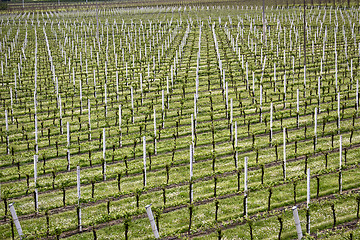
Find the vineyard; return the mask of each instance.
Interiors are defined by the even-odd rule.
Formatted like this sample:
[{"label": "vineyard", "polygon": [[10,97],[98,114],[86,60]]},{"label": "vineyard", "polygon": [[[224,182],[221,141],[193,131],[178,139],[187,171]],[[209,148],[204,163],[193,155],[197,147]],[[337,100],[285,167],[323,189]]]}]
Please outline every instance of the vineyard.
[{"label": "vineyard", "polygon": [[[296,205],[304,238],[337,239],[354,239],[359,235],[360,181],[360,118],[359,113],[360,29],[359,9],[355,7],[308,6],[305,13],[303,6],[266,6],[264,13],[261,5],[176,6],[125,8],[102,7],[67,11],[14,12],[0,15],[0,59],[1,63],[0,120],[0,239],[19,239],[14,209],[22,229],[20,234],[27,239],[153,239],[157,230],[161,239],[297,239],[298,235],[294,219]],[[153,234],[147,212],[150,203],[156,229]]]}]

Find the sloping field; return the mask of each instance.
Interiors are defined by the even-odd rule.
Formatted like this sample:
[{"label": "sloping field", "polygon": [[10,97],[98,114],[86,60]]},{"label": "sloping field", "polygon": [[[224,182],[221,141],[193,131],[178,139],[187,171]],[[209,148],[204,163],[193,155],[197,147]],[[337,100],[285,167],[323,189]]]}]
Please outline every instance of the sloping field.
[{"label": "sloping field", "polygon": [[304,10],[300,7],[284,8],[266,7],[264,24],[261,6],[220,6],[124,8],[104,8],[79,11],[23,13],[0,16],[0,54],[1,64],[0,113],[1,117],[0,172],[1,195],[0,210],[0,239],[19,238],[8,206],[13,203],[24,234],[28,239],[42,238],[97,239],[148,239],[154,237],[144,206],[151,204],[160,238],[293,239],[297,237],[292,208],[297,205],[303,234],[321,238],[357,237],[360,233],[358,227],[360,196],[360,139],[359,98],[360,32],[359,9],[347,9],[318,7],[306,9],[306,28],[304,28]]}]

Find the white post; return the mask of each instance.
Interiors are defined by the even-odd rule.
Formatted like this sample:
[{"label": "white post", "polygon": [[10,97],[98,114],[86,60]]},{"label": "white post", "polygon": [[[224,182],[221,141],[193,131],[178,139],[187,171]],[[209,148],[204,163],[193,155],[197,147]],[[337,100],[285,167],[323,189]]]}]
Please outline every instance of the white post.
[{"label": "white post", "polygon": [[118,75],[118,71],[116,71],[116,91],[117,101],[119,101],[119,82]]},{"label": "white post", "polygon": [[162,90],[162,109],[163,113],[165,108],[164,107],[164,90]]},{"label": "white post", "polygon": [[146,206],[145,205],[146,210],[151,226],[153,232],[156,239],[160,238],[159,237],[159,234],[157,228],[153,215],[151,208],[151,204],[150,204]]},{"label": "white post", "polygon": [[196,121],[197,115],[197,103],[196,105],[197,100],[197,96],[198,95],[194,94],[194,118]]},{"label": "white post", "polygon": [[10,211],[15,225],[20,238],[21,240],[23,235],[23,234],[21,226],[19,221],[14,207],[14,203],[10,203],[12,204],[9,204]]},{"label": "white post", "polygon": [[67,146],[69,149],[70,145],[70,131],[69,122],[67,122]]},{"label": "white post", "polygon": [[[36,91],[34,91],[34,111],[36,115],[37,111],[37,102],[36,95],[37,97],[36,92]],[[11,101],[12,99],[12,92],[10,88]],[[11,110],[12,108],[12,100],[11,102]]]},{"label": "white post", "polygon": [[81,197],[80,186],[80,166],[77,166],[77,191],[78,201],[79,213],[78,218],[79,216],[79,229],[80,233],[82,231],[81,216],[81,205],[80,201]]},{"label": "white post", "polygon": [[147,179],[146,178],[146,139],[144,135],[143,138],[143,157],[144,173],[144,185],[146,186]]},{"label": "white post", "polygon": [[5,117],[6,129],[7,135],[9,130],[8,123],[8,113],[6,109],[5,110]]},{"label": "white post", "polygon": [[37,169],[38,155],[34,155],[34,183],[36,189],[37,186]]},{"label": "white post", "polygon": [[106,139],[105,132],[105,128],[103,128],[103,153],[104,167],[103,180],[106,181]]},{"label": "white post", "polygon": [[37,119],[37,115],[35,112],[35,122],[34,120],[35,124],[35,149],[36,147],[35,151],[37,155],[38,153],[38,134]]},{"label": "white post", "polygon": [[303,236],[301,228],[301,226],[298,213],[297,206],[292,207],[293,215],[295,223],[297,233],[298,237],[298,240],[301,240]]},{"label": "white post", "polygon": [[192,113],[191,116],[191,124],[192,138],[192,142],[196,141],[195,140],[194,129],[194,118]]},{"label": "white post", "polygon": [[80,166],[77,166],[77,191],[78,201],[78,205],[80,202],[81,197],[80,186]]},{"label": "white post", "polygon": [[310,200],[310,168],[307,168],[307,201],[306,205],[307,209],[309,208]]},{"label": "white post", "polygon": [[237,121],[235,121],[235,124],[234,129],[235,127],[234,132],[235,132],[234,137],[235,142],[234,143],[235,148],[237,148],[238,142],[237,126]]},{"label": "white post", "polygon": [[283,161],[284,167],[284,180],[286,180],[286,128],[283,128],[283,159],[284,163]]},{"label": "white post", "polygon": [[[335,51],[335,80],[336,92],[338,92],[338,74],[337,59],[337,51]],[[336,40],[335,41],[336,43]]]},{"label": "white post", "polygon": [[107,85],[105,82],[104,87],[104,96],[105,110],[105,118],[107,118]]}]

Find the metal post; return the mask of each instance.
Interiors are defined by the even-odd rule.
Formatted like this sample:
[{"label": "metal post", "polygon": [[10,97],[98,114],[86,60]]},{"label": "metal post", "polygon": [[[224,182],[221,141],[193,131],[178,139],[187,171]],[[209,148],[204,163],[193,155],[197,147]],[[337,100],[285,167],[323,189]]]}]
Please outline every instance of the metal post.
[{"label": "metal post", "polygon": [[23,234],[21,226],[19,221],[14,207],[14,203],[11,203],[9,206],[11,214],[17,230],[19,235],[20,239],[22,239]]},{"label": "metal post", "polygon": [[302,240],[301,239],[303,236],[301,228],[301,226],[298,213],[297,206],[292,207],[293,215],[295,223],[297,233],[298,237],[298,240]]},{"label": "metal post", "polygon": [[160,238],[159,237],[159,234],[157,228],[153,215],[151,208],[151,204],[150,204],[146,206],[145,206],[148,217],[152,228],[152,230],[156,239]]}]

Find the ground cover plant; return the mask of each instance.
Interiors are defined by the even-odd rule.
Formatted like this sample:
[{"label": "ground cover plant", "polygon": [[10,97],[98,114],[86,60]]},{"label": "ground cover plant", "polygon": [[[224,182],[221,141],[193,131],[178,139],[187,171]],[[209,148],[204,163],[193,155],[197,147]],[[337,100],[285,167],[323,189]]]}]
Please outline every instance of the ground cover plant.
[{"label": "ground cover plant", "polygon": [[1,71],[0,104],[1,129],[0,160],[0,239],[18,238],[9,207],[13,203],[24,234],[29,239],[43,238],[96,239],[145,239],[154,238],[145,207],[150,203],[161,239],[197,238],[284,239],[297,237],[292,208],[297,205],[304,236],[311,238],[355,237],[358,233],[360,197],[359,150],[360,142],[359,95],[360,42],[359,37],[359,9],[355,6],[344,8],[332,5],[308,6],[304,20],[303,6],[267,6],[264,15],[260,5],[214,5],[129,8],[103,7],[73,11],[21,12],[1,15],[0,41]]}]

